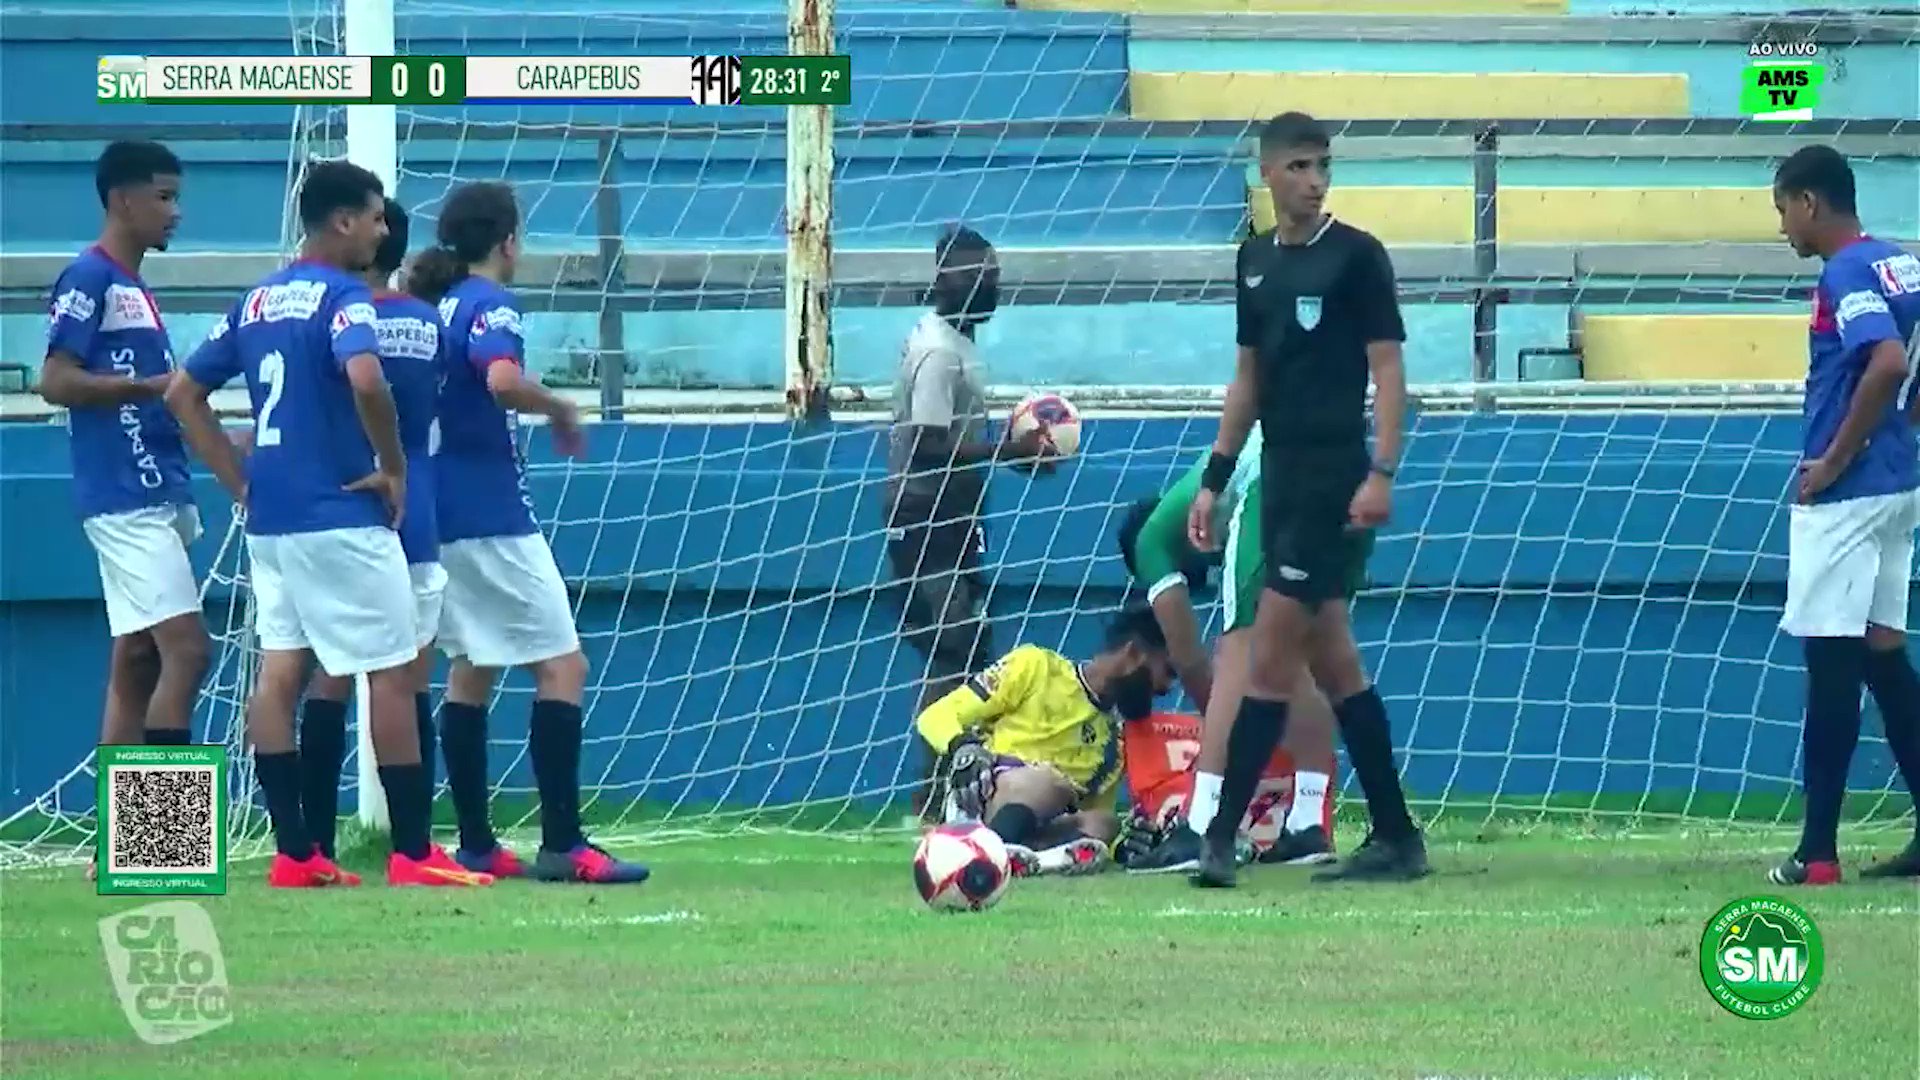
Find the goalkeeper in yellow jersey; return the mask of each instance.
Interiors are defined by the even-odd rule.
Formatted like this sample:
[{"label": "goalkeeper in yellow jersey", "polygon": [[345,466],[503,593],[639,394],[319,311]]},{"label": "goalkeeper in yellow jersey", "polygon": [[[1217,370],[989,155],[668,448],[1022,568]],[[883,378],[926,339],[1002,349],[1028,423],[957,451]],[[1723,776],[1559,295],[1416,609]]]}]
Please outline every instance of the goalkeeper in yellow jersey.
[{"label": "goalkeeper in yellow jersey", "polygon": [[1054,651],[1031,645],[1020,646],[921,712],[917,731],[945,761],[950,820],[982,820],[1007,844],[1016,875],[1089,872],[1103,868],[1119,828],[1115,797],[1124,776],[1122,723],[1149,717],[1156,697],[1171,688],[1172,674],[1164,638],[1150,610],[1129,607],[1108,626],[1102,652],[1078,664]]}]

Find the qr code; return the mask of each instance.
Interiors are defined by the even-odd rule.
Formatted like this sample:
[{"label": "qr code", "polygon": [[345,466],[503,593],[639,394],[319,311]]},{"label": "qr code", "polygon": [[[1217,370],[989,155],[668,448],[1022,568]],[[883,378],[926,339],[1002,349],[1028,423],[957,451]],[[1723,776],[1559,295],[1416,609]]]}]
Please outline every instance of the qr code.
[{"label": "qr code", "polygon": [[116,871],[166,872],[198,871],[207,872],[214,870],[216,814],[216,771],[211,768],[114,767],[110,772],[109,868]]}]

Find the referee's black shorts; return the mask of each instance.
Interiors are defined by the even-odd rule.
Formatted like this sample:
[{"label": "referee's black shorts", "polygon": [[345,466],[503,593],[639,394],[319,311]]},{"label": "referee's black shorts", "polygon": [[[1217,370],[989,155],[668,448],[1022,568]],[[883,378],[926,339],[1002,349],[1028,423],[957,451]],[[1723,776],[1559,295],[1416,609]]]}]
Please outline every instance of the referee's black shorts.
[{"label": "referee's black shorts", "polygon": [[1347,598],[1361,575],[1372,546],[1370,532],[1349,529],[1351,499],[1368,474],[1370,462],[1365,446],[1329,448],[1276,446],[1269,442],[1262,457],[1261,532],[1266,564],[1266,587],[1316,610],[1323,601]]},{"label": "referee's black shorts", "polygon": [[985,537],[978,519],[961,519],[889,528],[887,545],[888,559],[894,578],[904,589],[902,632],[908,643],[928,658],[930,678],[953,678],[983,669],[993,658],[990,629],[986,616],[987,588],[981,565]]}]

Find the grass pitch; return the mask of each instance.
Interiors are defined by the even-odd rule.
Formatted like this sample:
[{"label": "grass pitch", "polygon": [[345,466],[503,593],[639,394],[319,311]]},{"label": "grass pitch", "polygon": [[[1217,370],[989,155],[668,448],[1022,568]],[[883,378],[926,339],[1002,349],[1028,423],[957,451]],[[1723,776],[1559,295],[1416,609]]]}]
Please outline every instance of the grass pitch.
[{"label": "grass pitch", "polygon": [[[1920,890],[1910,883],[1859,884],[1797,893],[1826,938],[1826,977],[1810,1002],[1792,1017],[1759,1023],[1725,1013],[1702,988],[1697,951],[1704,922],[1728,899],[1768,891],[1758,875],[1787,846],[1777,833],[1577,839],[1564,832],[1479,843],[1434,839],[1435,876],[1407,886],[1312,886],[1302,870],[1252,868],[1235,892],[1197,892],[1180,877],[1020,881],[993,912],[942,916],[921,909],[910,885],[909,840],[750,835],[647,847],[656,879],[637,889],[507,883],[482,891],[386,890],[367,857],[368,887],[278,894],[260,884],[264,863],[237,864],[230,896],[206,900],[227,957],[234,1023],[191,1041],[157,1048],[135,1040],[107,982],[95,920],[143,901],[95,897],[77,869],[20,871],[0,878],[1,1072],[31,1078],[536,1077],[1006,1077],[1643,1076],[1898,1077],[1920,1069]],[[1878,830],[1872,844],[1884,855],[1905,837]]]}]

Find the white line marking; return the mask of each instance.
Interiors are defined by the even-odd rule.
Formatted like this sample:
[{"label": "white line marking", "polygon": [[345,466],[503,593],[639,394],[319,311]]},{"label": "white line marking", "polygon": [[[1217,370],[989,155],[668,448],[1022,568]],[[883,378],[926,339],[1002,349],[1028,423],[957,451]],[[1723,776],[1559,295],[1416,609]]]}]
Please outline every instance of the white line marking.
[{"label": "white line marking", "polygon": [[[1675,918],[1700,917],[1703,910],[1667,908],[1635,908],[1629,905],[1589,906],[1561,909],[1352,909],[1330,910],[1307,907],[1292,909],[1273,907],[1209,909],[1172,905],[1153,914],[1159,918],[1297,918],[1305,920],[1352,920],[1379,921],[1458,918],[1499,920],[1534,921],[1595,916],[1607,911],[1624,912],[1635,916]],[[1837,916],[1886,917],[1913,915],[1920,909],[1899,905],[1865,904],[1818,911],[1821,918]]]},{"label": "white line marking", "polygon": [[620,917],[581,916],[544,919],[517,919],[511,924],[516,928],[587,928],[618,926],[639,926],[701,921],[701,916],[695,912],[677,909],[663,912]]}]

